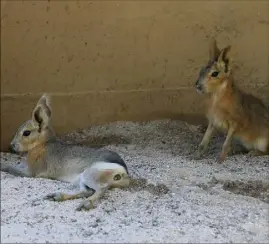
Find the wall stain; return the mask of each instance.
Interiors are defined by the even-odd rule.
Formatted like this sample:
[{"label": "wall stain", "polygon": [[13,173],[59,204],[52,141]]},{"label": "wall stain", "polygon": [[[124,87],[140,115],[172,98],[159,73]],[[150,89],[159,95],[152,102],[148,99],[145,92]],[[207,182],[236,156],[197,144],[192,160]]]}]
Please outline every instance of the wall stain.
[{"label": "wall stain", "polygon": [[69,55],[67,62],[68,60],[68,63],[72,62],[74,57],[72,54],[70,57]]},{"label": "wall stain", "polygon": [[259,20],[258,23],[262,24],[269,25],[269,20]]}]

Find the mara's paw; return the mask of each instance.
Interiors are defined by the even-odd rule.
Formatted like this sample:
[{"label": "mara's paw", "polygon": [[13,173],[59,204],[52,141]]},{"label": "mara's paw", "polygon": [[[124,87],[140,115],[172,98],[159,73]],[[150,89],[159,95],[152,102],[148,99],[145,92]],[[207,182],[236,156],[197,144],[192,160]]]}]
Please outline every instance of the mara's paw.
[{"label": "mara's paw", "polygon": [[226,157],[226,154],[225,153],[221,153],[217,159],[216,158],[216,162],[219,164],[221,164],[225,161]]},{"label": "mara's paw", "polygon": [[52,193],[47,195],[43,198],[46,200],[55,201],[63,201],[65,200],[64,195],[65,194],[59,193]]},{"label": "mara's paw", "polygon": [[82,202],[81,202],[76,209],[76,211],[80,211],[84,210],[88,211],[95,208],[95,207],[92,201],[90,200],[86,200]]},{"label": "mara's paw", "polygon": [[203,155],[199,150],[195,151],[191,156],[191,158],[195,160],[198,160],[202,159]]},{"label": "mara's paw", "polygon": [[248,152],[248,155],[251,156],[260,156],[264,155],[264,153],[260,151],[256,150],[252,150]]},{"label": "mara's paw", "polygon": [[191,156],[191,158],[195,160],[199,160],[203,158],[205,149],[201,144]]}]

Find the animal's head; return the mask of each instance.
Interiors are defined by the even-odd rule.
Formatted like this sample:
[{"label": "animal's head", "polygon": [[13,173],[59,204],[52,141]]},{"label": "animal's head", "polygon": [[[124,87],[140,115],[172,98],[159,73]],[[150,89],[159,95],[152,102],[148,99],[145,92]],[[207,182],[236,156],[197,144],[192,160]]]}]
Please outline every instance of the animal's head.
[{"label": "animal's head", "polygon": [[127,173],[125,169],[123,167],[119,167],[119,168],[108,170],[103,171],[101,175],[100,180],[101,182],[105,182],[109,184],[112,188],[119,188],[128,187],[130,183],[130,177]]},{"label": "animal's head", "polygon": [[198,93],[203,93],[208,94],[216,92],[223,87],[225,87],[228,81],[229,81],[228,77],[230,76],[231,68],[231,61],[228,55],[232,46],[229,45],[221,50],[218,48],[215,39],[210,42],[209,61],[206,66],[202,67],[200,71],[199,76],[195,84],[195,87]]},{"label": "animal's head", "polygon": [[15,135],[11,143],[11,147],[14,151],[19,153],[26,152],[41,144],[41,143],[45,143],[52,131],[50,124],[51,118],[50,96],[44,94],[39,100],[37,104],[32,113],[32,118],[20,126]]}]

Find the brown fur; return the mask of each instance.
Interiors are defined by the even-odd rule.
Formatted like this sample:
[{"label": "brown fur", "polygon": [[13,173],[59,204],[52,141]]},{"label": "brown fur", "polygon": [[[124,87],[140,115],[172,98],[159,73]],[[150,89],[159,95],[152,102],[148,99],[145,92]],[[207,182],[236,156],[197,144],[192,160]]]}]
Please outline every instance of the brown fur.
[{"label": "brown fur", "polygon": [[[32,120],[28,120],[25,124],[21,125],[23,129],[17,131],[16,138],[13,142],[13,144],[18,151],[23,152],[27,152],[27,162],[29,174],[33,177],[37,176],[39,173],[44,171],[46,167],[46,163],[43,159],[44,155],[46,151],[46,144],[50,137],[54,135],[54,133],[50,123],[51,112],[50,103],[50,95],[45,94],[41,97],[33,111],[32,116]],[[27,131],[32,133],[28,136],[23,136],[22,132]]]},{"label": "brown fur", "polygon": [[34,147],[32,150],[28,151],[27,158],[27,163],[29,171],[32,176],[33,177],[37,175],[38,175],[38,173],[42,172],[46,166],[44,160],[43,160],[46,148],[45,147],[45,142]]},{"label": "brown fur", "polygon": [[[223,145],[218,161],[223,162],[230,150],[232,138],[235,137],[239,139],[246,148],[250,150],[250,154],[257,155],[269,154],[269,110],[260,99],[242,91],[235,85],[231,72],[231,61],[228,55],[232,46],[228,46],[220,51],[217,46],[215,41],[212,42],[210,50],[210,60],[207,66],[201,70],[199,79],[196,83],[196,87],[199,92],[206,94],[207,100],[207,117],[209,122],[207,130],[200,145],[196,154],[196,157],[201,157],[201,155],[207,148],[208,144],[216,129],[219,129],[227,133],[226,139]],[[215,78],[213,72],[218,72]]]}]

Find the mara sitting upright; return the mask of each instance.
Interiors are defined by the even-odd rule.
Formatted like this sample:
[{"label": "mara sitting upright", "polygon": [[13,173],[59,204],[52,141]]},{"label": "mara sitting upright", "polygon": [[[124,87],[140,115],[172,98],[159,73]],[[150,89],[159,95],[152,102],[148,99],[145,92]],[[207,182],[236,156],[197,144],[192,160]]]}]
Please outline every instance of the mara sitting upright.
[{"label": "mara sitting upright", "polygon": [[98,149],[90,148],[85,146],[69,145],[61,141],[56,140],[51,125],[51,117],[52,113],[50,103],[50,96],[44,94],[38,102],[32,113],[32,118],[24,123],[17,131],[11,143],[13,150],[19,153],[27,153],[27,158],[28,174],[23,173],[20,169],[8,164],[1,163],[1,170],[19,176],[46,178],[78,184],[81,190],[71,194],[58,192],[49,194],[45,198],[49,200],[58,201],[81,198],[87,198],[78,206],[77,210],[88,209],[93,208],[93,202],[99,198],[107,189],[114,187],[119,188],[128,186],[130,182],[130,178],[128,172],[126,164],[116,152],[104,149]]},{"label": "mara sitting upright", "polygon": [[196,158],[201,158],[202,154],[205,152],[212,137],[217,128],[227,134],[220,154],[217,160],[220,163],[225,160],[231,148],[233,138],[237,138],[249,152],[250,155],[264,155],[269,154],[269,110],[259,98],[241,91],[235,84],[231,72],[231,61],[229,56],[231,47],[230,45],[220,50],[217,46],[216,41],[212,40],[210,47],[210,58],[208,63],[200,71],[199,77],[195,85],[197,92],[201,94],[204,94],[207,99],[207,112],[208,126],[206,131],[195,155]]}]

